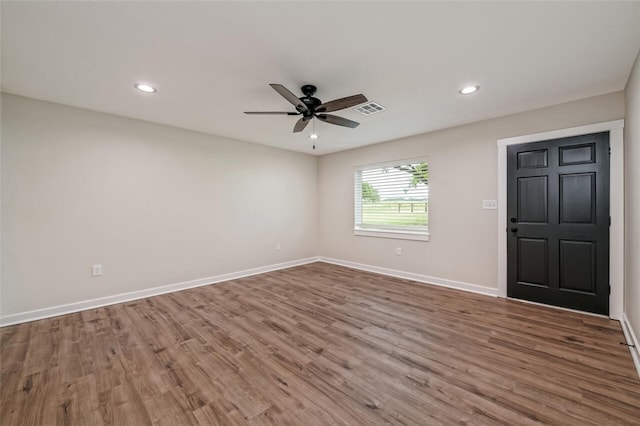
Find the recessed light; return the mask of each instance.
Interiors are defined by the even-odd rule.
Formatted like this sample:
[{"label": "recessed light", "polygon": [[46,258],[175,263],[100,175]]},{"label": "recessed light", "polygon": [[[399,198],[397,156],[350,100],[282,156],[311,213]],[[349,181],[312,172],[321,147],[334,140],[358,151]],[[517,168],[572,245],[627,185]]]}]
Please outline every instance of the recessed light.
[{"label": "recessed light", "polygon": [[313,140],[318,139],[318,135],[314,133],[313,133],[308,137]]},{"label": "recessed light", "polygon": [[479,90],[479,86],[475,85],[476,86],[467,86],[459,90],[459,94],[464,95],[468,95],[474,93]]},{"label": "recessed light", "polygon": [[139,90],[146,93],[153,93],[157,91],[155,88],[147,84],[141,83],[135,84],[135,86],[138,90]]}]

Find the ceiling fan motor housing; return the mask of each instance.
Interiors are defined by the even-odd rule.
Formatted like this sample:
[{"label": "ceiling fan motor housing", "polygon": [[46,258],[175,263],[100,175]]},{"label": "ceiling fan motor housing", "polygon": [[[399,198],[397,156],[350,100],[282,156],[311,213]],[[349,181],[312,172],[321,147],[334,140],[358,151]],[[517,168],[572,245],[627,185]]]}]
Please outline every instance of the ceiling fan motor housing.
[{"label": "ceiling fan motor housing", "polygon": [[317,107],[323,103],[317,98],[313,97],[317,90],[316,86],[310,84],[301,86],[301,91],[305,96],[299,98],[305,105],[307,107],[307,111],[301,111],[300,109],[296,108],[298,111],[303,113],[304,117],[308,118],[312,118],[314,114]]},{"label": "ceiling fan motor housing", "polygon": [[318,99],[314,97],[303,97],[299,99],[306,105],[307,109],[307,111],[299,111],[304,113],[302,114],[306,116],[311,116],[314,114],[315,110],[322,102]]}]

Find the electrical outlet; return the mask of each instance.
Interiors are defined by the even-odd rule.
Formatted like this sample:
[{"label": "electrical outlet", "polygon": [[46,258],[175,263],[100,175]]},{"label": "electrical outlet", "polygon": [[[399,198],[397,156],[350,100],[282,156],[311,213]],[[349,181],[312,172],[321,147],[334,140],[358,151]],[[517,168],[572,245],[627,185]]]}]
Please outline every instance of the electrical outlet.
[{"label": "electrical outlet", "polygon": [[281,243],[277,243],[276,246],[276,250],[280,251],[282,248]]},{"label": "electrical outlet", "polygon": [[401,256],[402,254],[402,249],[401,247],[397,247],[396,250],[396,254],[397,256]]},{"label": "electrical outlet", "polygon": [[482,205],[483,209],[497,209],[497,200],[483,200],[483,201]]},{"label": "electrical outlet", "polygon": [[94,277],[99,276],[101,276],[103,272],[102,267],[102,265],[98,265],[100,264],[96,265],[93,265],[92,268],[92,274]]}]

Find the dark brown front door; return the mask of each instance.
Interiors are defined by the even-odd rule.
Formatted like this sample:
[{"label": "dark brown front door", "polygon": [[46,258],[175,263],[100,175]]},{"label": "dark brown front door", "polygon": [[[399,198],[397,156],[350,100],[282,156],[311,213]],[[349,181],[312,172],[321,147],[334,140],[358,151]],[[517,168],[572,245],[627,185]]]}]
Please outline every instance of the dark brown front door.
[{"label": "dark brown front door", "polygon": [[509,146],[507,150],[507,185],[508,281],[507,292],[510,297],[608,315],[609,307],[609,132]]}]

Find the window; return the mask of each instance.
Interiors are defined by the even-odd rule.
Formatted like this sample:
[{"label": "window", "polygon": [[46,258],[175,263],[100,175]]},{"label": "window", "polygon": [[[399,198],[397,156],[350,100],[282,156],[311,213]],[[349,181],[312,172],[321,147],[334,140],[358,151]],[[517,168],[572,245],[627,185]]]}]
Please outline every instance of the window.
[{"label": "window", "polygon": [[429,174],[426,158],[414,159],[357,167],[355,173],[355,219],[354,234],[357,235],[419,240],[428,241],[428,214]]}]

